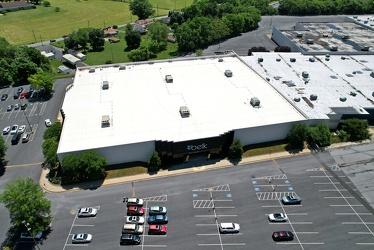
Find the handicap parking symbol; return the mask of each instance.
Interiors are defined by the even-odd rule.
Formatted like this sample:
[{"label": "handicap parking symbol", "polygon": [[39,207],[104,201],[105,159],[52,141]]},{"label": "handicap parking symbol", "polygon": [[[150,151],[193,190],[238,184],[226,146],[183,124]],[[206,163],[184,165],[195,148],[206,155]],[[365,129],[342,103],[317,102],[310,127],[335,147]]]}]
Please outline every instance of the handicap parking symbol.
[{"label": "handicap parking symbol", "polygon": [[284,180],[285,183],[288,184],[289,184],[289,181],[288,180]]},{"label": "handicap parking symbol", "polygon": [[253,185],[257,184],[257,182],[255,179],[253,182],[252,180],[252,184],[255,184]]},{"label": "handicap parking symbol", "polygon": [[260,191],[260,188],[256,187],[255,190],[256,192]]},{"label": "handicap parking symbol", "polygon": [[294,189],[292,187],[288,187],[288,190],[291,191]]}]

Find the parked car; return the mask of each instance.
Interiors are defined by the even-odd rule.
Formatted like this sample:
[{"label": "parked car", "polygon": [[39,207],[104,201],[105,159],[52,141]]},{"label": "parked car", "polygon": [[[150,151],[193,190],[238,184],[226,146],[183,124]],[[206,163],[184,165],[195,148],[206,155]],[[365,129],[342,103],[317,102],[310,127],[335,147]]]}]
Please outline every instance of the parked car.
[{"label": "parked car", "polygon": [[143,206],[144,202],[144,200],[143,199],[133,198],[127,198],[127,206]]},{"label": "parked car", "polygon": [[18,98],[23,99],[24,99],[26,95],[26,91],[25,93],[24,91],[20,93],[20,97]]},{"label": "parked car", "polygon": [[20,108],[19,102],[18,104],[17,102],[14,106],[15,111],[16,110]]},{"label": "parked car", "polygon": [[84,208],[80,208],[78,212],[78,217],[93,217],[97,215],[97,209],[90,207],[86,207]]},{"label": "parked car", "polygon": [[45,122],[46,127],[50,127],[52,124],[50,120],[51,119],[46,119]]},{"label": "parked car", "polygon": [[220,223],[219,226],[219,231],[221,234],[232,233],[239,233],[240,227],[241,226],[237,223],[229,222],[231,223]]},{"label": "parked car", "polygon": [[144,224],[145,220],[144,217],[140,216],[127,216],[126,219],[126,223],[131,224]]},{"label": "parked car", "polygon": [[136,206],[129,206],[127,210],[127,215],[129,216],[133,215],[140,216],[144,215],[144,208]]},{"label": "parked car", "polygon": [[37,241],[41,239],[43,235],[43,232],[39,231],[34,235],[32,235],[28,232],[25,232],[21,233],[20,238],[22,240],[35,240]]},{"label": "parked car", "polygon": [[149,227],[148,234],[151,235],[156,235],[154,234],[161,235],[165,235],[167,232],[167,226],[163,225],[150,225]]},{"label": "parked car", "polygon": [[30,135],[31,137],[30,133],[24,133],[22,137],[22,143],[26,143],[27,142],[30,140]]},{"label": "parked car", "polygon": [[19,125],[15,124],[11,127],[11,129],[10,133],[13,134],[17,133],[18,131],[18,126]]},{"label": "parked car", "polygon": [[19,95],[22,91],[23,93],[23,88],[21,87],[20,86],[17,90],[17,92]]},{"label": "parked car", "polygon": [[122,229],[122,233],[137,234],[143,234],[144,230],[144,226],[139,224],[124,224]]},{"label": "parked car", "polygon": [[3,94],[1,98],[1,101],[5,101],[8,97],[8,94]]},{"label": "parked car", "polygon": [[27,107],[28,106],[27,103],[21,105],[21,110],[25,110]]},{"label": "parked car", "polygon": [[4,128],[3,131],[3,135],[5,135],[9,133],[11,129],[11,128],[12,127],[8,126]]},{"label": "parked car", "polygon": [[18,144],[18,143],[20,139],[22,134],[17,132],[14,134],[13,135],[13,136],[11,140],[11,144],[14,145]]},{"label": "parked car", "polygon": [[272,222],[286,222],[288,219],[286,214],[280,213],[272,213],[274,214],[269,214],[268,217],[269,221]]},{"label": "parked car", "polygon": [[12,111],[13,107],[12,103],[11,105],[8,105],[6,110],[8,111]]},{"label": "parked car", "polygon": [[84,233],[80,233],[78,234],[74,234],[72,238],[72,243],[87,243],[91,242],[93,237],[92,236],[91,234]]},{"label": "parked car", "polygon": [[152,216],[149,216],[148,220],[148,224],[166,224],[168,223],[168,219],[167,215],[156,215]]},{"label": "parked car", "polygon": [[18,129],[18,133],[24,133],[25,129],[26,129],[26,125],[21,125]]},{"label": "parked car", "polygon": [[149,213],[150,217],[152,215],[165,215],[167,213],[167,209],[166,207],[156,206],[151,206],[149,209]]},{"label": "parked car", "polygon": [[292,196],[285,196],[282,198],[282,202],[285,206],[286,205],[301,204],[302,201],[300,197],[299,196],[295,196],[291,195]]},{"label": "parked car", "polygon": [[278,232],[273,232],[272,237],[274,241],[292,241],[294,238],[294,236],[292,232],[288,231],[276,231]]},{"label": "parked car", "polygon": [[141,239],[139,235],[131,234],[122,234],[120,240],[120,245],[139,245],[141,241]]},{"label": "parked car", "polygon": [[18,99],[19,97],[19,93],[15,92],[17,93],[14,93],[13,97],[14,99]]}]

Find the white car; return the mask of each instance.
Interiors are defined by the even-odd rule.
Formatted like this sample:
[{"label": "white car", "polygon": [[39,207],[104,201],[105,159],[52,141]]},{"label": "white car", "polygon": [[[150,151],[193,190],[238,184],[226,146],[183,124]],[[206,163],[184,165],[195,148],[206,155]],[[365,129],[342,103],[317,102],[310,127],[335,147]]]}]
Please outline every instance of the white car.
[{"label": "white car", "polygon": [[126,219],[126,224],[144,224],[145,220],[144,217],[140,216],[127,216]]},{"label": "white car", "polygon": [[72,243],[88,243],[92,241],[92,236],[93,235],[84,233],[80,233],[78,234],[74,234],[72,238]]},{"label": "white car", "polygon": [[287,222],[288,219],[286,214],[280,213],[272,213],[274,214],[269,214],[268,217],[269,221],[272,222]]},{"label": "white car", "polygon": [[167,213],[167,209],[166,207],[158,206],[151,206],[149,209],[149,214],[150,216],[155,215],[166,215]]},{"label": "white car", "polygon": [[25,129],[26,129],[26,125],[22,125],[18,128],[18,132],[20,133],[24,133]]},{"label": "white car", "polygon": [[45,125],[48,127],[50,127],[52,124],[50,120],[51,119],[46,119],[45,121]]},{"label": "white car", "polygon": [[11,129],[10,133],[13,134],[17,133],[18,131],[18,126],[19,125],[15,124],[11,127]]},{"label": "white car", "polygon": [[18,104],[15,104],[14,109],[17,110],[20,108],[20,104],[16,103]]},{"label": "white car", "polygon": [[221,234],[232,233],[239,233],[240,227],[241,226],[237,223],[229,222],[231,223],[220,223],[219,226],[219,231]]},{"label": "white car", "polygon": [[87,208],[83,208],[79,209],[78,213],[78,217],[93,217],[97,215],[97,209],[90,207],[85,207]]},{"label": "white car", "polygon": [[3,131],[3,135],[5,135],[9,133],[11,129],[11,128],[12,127],[8,126],[4,128]]},{"label": "white car", "polygon": [[127,198],[127,206],[141,206],[139,207],[143,206],[144,202],[144,200],[143,199],[135,198]]}]

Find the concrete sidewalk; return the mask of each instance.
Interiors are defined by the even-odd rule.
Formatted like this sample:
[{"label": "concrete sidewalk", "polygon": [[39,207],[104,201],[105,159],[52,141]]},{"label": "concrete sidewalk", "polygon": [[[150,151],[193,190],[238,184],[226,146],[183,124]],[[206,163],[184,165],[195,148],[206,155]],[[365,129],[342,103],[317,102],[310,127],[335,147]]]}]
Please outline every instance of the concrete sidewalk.
[{"label": "concrete sidewalk", "polygon": [[[223,168],[236,167],[245,164],[259,162],[276,159],[312,153],[310,149],[305,149],[298,153],[292,154],[288,152],[283,152],[267,154],[251,157],[243,158],[238,164],[234,164],[225,159],[216,162],[213,160],[202,160],[192,164],[188,162],[187,163],[175,166],[166,170],[161,170],[154,174],[142,174],[109,179],[102,180],[63,186],[50,183],[46,177],[49,171],[49,168],[43,168],[39,182],[41,187],[47,192],[53,193],[77,191],[87,189],[95,189],[101,186],[105,186],[133,182],[148,180],[158,178],[162,178],[198,172],[201,171],[206,171]],[[325,149],[328,150],[335,148],[358,145],[364,143],[370,143],[370,139],[359,143],[341,143],[335,144]]]}]

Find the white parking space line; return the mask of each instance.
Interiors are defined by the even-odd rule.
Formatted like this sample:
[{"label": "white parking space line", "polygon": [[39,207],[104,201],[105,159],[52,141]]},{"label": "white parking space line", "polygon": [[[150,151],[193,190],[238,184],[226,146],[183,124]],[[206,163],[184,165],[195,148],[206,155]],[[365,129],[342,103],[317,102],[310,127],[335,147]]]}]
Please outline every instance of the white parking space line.
[{"label": "white parking space line", "polygon": [[75,226],[88,227],[94,227],[94,225],[73,225]]},{"label": "white parking space line", "polygon": [[355,243],[358,245],[374,245],[374,243]]},{"label": "white parking space line", "polygon": [[196,226],[216,226],[216,224],[196,224]]},{"label": "white parking space line", "polygon": [[[205,234],[197,234],[197,236],[209,236],[216,235],[220,235],[220,233],[207,233]],[[224,235],[227,235],[232,236],[243,235],[243,233],[237,233],[233,234],[228,233]]]},{"label": "white parking space line", "polygon": [[[292,222],[292,224],[307,225],[313,224],[313,222]],[[289,224],[291,223],[285,222],[278,222],[280,223],[269,222],[268,224],[274,225],[283,224]]]},{"label": "white parking space line", "polygon": [[[313,183],[316,185],[332,185],[341,184],[338,182],[330,182],[326,183],[325,182],[321,183]],[[353,182],[344,182],[347,184],[351,184]]]},{"label": "white parking space line", "polygon": [[301,243],[291,242],[278,242],[275,244],[284,245],[300,245],[298,244],[303,245],[322,245],[325,243],[321,242],[315,242],[305,243],[299,242]]},{"label": "white parking space line", "polygon": [[323,197],[326,199],[353,199],[356,197],[350,197],[343,196],[339,197]]},{"label": "white parking space line", "polygon": [[364,205],[347,205],[343,204],[345,205],[330,205],[328,206],[335,207],[348,207],[346,206],[351,207],[361,207]]},{"label": "white parking space line", "polygon": [[[330,176],[324,176],[320,175],[322,176],[308,176],[311,178],[333,178],[333,176],[328,175]],[[348,176],[342,175],[337,177],[343,178]]]},{"label": "white parking space line", "polygon": [[294,216],[298,216],[296,215],[304,216],[309,214],[307,213],[287,213],[287,216],[291,216],[289,215]]},{"label": "white parking space line", "polygon": [[374,222],[342,222],[342,224],[349,225],[356,225],[356,224],[360,225],[361,224],[374,225]]},{"label": "white parking space line", "polygon": [[195,217],[199,218],[208,217],[237,217],[237,215],[195,215]]},{"label": "white parking space line", "polygon": [[[262,186],[269,187],[272,185],[266,184],[260,184],[262,185],[258,184],[253,184],[253,186],[260,187]],[[287,187],[292,185],[289,184],[277,184],[277,187],[282,187],[286,186]]]},{"label": "white parking space line", "polygon": [[229,207],[214,207],[217,209],[234,209],[235,207],[236,206],[233,206]]},{"label": "white parking space line", "polygon": [[82,247],[86,247],[90,245],[86,244],[66,244],[66,246]]},{"label": "white parking space line", "polygon": [[[324,190],[318,190],[321,192],[346,192],[344,191],[348,192],[348,190],[344,189],[338,189],[340,190],[332,189],[326,189]],[[356,191],[358,190],[356,189],[351,189]]]},{"label": "white parking space line", "polygon": [[359,213],[353,212],[355,213],[335,213],[335,215],[373,215],[370,213]]},{"label": "white parking space line", "polygon": [[372,233],[368,232],[348,232],[348,234],[354,234],[367,235],[372,235]]},{"label": "white parking space line", "polygon": [[42,105],[41,109],[40,110],[39,115],[43,115],[47,105],[47,102],[44,102]]},{"label": "white parking space line", "polygon": [[142,247],[161,247],[165,248],[168,246],[166,245],[142,245]]},{"label": "white parking space line", "polygon": [[70,229],[69,232],[69,233],[66,240],[63,250],[65,250],[65,249],[67,245],[67,243],[71,235],[72,235],[71,232],[77,218],[78,218],[76,214]]},{"label": "white parking space line", "polygon": [[144,234],[145,237],[154,237],[161,238],[165,238],[168,236],[166,235],[148,235]]},{"label": "white parking space line", "polygon": [[198,244],[198,246],[243,246],[247,244],[244,243],[233,243],[229,244]]},{"label": "white parking space line", "polygon": [[215,236],[220,234],[217,233],[209,233],[211,234],[205,233],[207,234],[197,234],[197,236]]},{"label": "white parking space line", "polygon": [[[295,232],[293,233],[302,234],[319,234],[319,232]],[[293,222],[292,224],[294,224]]]}]

